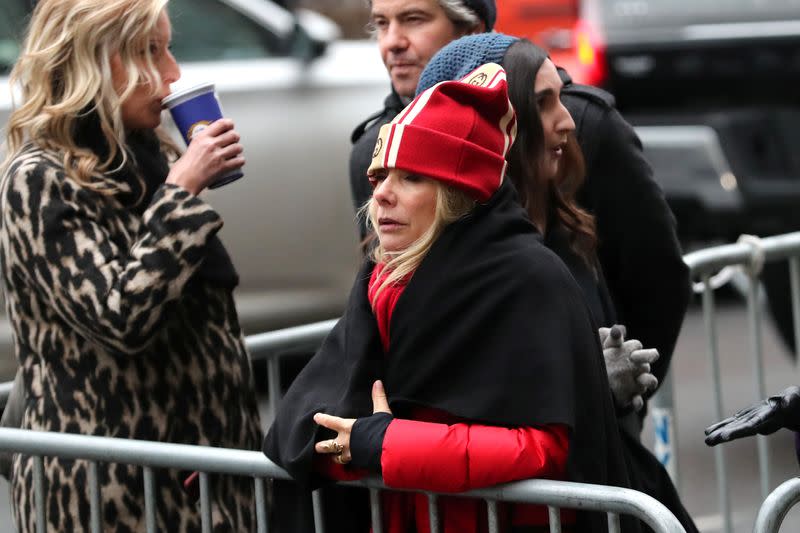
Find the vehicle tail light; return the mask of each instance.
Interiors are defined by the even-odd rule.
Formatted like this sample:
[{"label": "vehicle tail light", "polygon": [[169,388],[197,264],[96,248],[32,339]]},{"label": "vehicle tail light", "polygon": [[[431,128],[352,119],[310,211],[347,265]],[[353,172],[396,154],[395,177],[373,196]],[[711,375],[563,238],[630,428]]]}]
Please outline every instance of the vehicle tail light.
[{"label": "vehicle tail light", "polygon": [[576,83],[598,86],[602,86],[607,79],[608,75],[605,45],[598,32],[585,20],[579,19],[576,23],[574,34],[574,51],[577,60],[576,71],[570,71],[570,75]]},{"label": "vehicle tail light", "polygon": [[591,22],[591,13],[597,11],[595,3],[585,0],[499,0],[497,4],[498,13],[496,27],[497,31],[528,38],[546,49],[552,59],[557,65],[565,68],[576,83],[601,86],[607,81],[608,75],[606,56],[606,44],[600,33]]}]

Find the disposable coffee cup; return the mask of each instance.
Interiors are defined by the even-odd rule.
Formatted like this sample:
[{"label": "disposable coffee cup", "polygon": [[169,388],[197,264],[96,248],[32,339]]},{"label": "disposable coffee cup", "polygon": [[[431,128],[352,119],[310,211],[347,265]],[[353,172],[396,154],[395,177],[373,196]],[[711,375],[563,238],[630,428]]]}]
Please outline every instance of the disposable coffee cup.
[{"label": "disposable coffee cup", "polygon": [[[215,83],[204,83],[171,94],[162,100],[162,108],[168,109],[186,144],[188,146],[194,136],[216,120],[224,118],[215,91]],[[240,168],[218,177],[208,188],[217,188],[237,180],[244,176]]]}]

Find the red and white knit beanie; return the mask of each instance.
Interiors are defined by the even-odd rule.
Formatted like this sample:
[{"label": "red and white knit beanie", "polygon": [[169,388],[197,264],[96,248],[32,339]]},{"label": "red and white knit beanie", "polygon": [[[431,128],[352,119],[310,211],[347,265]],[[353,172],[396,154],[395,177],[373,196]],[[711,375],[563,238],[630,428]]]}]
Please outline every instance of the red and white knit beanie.
[{"label": "red and white knit beanie", "polygon": [[458,81],[443,81],[419,94],[410,104],[389,123],[381,128],[367,175],[372,176],[379,170],[396,168],[418,175],[438,180],[465,191],[479,202],[486,202],[501,185],[506,169],[506,156],[516,136],[516,120],[514,111],[508,98],[506,74],[503,68],[493,62],[479,67]]}]

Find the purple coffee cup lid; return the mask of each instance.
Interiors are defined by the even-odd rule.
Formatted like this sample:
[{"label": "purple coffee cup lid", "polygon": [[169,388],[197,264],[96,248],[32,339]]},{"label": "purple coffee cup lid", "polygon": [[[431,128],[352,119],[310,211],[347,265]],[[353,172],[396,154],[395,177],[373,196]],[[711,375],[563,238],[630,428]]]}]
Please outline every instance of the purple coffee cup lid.
[{"label": "purple coffee cup lid", "polygon": [[214,91],[215,87],[215,83],[203,83],[173,93],[164,98],[161,103],[162,108],[167,109],[177,106],[199,95]]}]

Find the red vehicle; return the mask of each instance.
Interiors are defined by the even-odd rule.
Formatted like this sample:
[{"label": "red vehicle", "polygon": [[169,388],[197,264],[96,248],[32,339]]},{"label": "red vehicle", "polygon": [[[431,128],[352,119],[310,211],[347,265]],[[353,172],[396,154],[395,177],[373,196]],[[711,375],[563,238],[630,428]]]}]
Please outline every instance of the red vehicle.
[{"label": "red vehicle", "polygon": [[553,61],[567,70],[575,82],[590,85],[602,86],[607,79],[607,68],[605,60],[605,48],[597,24],[590,21],[590,13],[583,13],[578,0],[502,0],[497,2],[498,14],[496,29],[501,32],[527,38],[548,50]]}]

